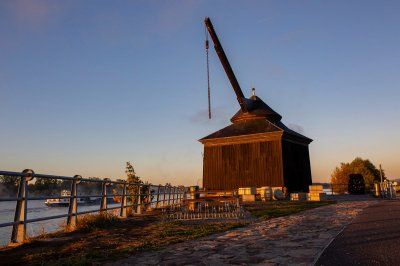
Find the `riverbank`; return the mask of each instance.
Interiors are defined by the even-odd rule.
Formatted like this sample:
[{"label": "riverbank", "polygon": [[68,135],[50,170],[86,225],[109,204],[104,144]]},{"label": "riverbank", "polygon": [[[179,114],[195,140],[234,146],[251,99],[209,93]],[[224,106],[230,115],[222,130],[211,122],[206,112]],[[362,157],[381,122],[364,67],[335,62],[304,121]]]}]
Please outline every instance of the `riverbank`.
[{"label": "riverbank", "polygon": [[[151,215],[135,216],[118,222],[106,228],[98,229],[88,232],[76,231],[68,233],[64,232],[53,233],[42,237],[33,238],[28,243],[15,247],[7,247],[0,249],[0,261],[5,264],[29,265],[34,264],[48,265],[59,264],[82,264],[103,263],[114,261],[147,251],[153,252],[172,245],[183,246],[184,242],[242,227],[246,228],[250,224],[249,220],[240,221],[236,220],[213,222],[190,223],[177,221],[161,222],[159,215],[153,214]],[[335,202],[268,202],[247,205],[247,210],[259,219],[254,224],[276,217],[284,216],[325,205],[329,205]]]}]

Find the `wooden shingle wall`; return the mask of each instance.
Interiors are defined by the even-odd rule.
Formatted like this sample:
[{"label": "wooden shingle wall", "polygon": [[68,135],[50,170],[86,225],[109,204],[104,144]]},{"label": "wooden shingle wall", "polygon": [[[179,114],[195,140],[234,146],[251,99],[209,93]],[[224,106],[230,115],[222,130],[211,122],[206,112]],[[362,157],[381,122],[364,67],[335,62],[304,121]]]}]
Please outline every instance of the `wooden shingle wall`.
[{"label": "wooden shingle wall", "polygon": [[283,176],[282,149],[281,140],[276,140],[272,141],[266,141],[243,143],[238,143],[226,145],[213,145],[204,147],[203,180],[203,188],[211,190],[223,190],[236,189],[240,187],[282,186],[284,185]]}]

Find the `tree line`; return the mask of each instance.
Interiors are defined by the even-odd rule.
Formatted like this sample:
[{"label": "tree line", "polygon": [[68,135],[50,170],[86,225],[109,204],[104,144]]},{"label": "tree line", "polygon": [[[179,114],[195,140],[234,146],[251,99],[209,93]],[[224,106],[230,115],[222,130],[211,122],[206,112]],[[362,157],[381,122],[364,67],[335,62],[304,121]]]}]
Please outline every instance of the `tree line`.
[{"label": "tree line", "polygon": [[[28,190],[30,195],[51,196],[59,196],[62,190],[70,190],[71,186],[71,180],[61,180],[45,178],[35,178],[30,182],[28,184]],[[0,196],[5,197],[15,197],[17,194],[20,177],[0,175]],[[101,182],[81,182],[78,186],[78,195],[100,195],[101,193],[102,186]],[[133,166],[130,162],[126,162],[126,179],[128,182],[143,183],[140,177],[136,175]],[[108,187],[108,193],[116,193],[120,192],[122,187],[113,184]],[[133,187],[128,187],[129,193],[137,192],[137,188]],[[88,178],[94,181],[101,181],[102,179],[95,177],[90,177]],[[125,179],[117,179],[117,181],[122,181]]]},{"label": "tree line", "polygon": [[[71,186],[71,180],[62,180],[43,178],[34,178],[32,181],[28,183],[28,188],[29,194],[33,195],[50,196],[56,196],[60,194],[62,190],[70,190]],[[0,196],[6,196],[15,197],[18,191],[19,177],[9,176],[2,175],[4,176],[0,176]],[[101,193],[101,182],[81,182],[78,187],[78,194],[83,195],[97,194]],[[88,179],[95,180],[102,180],[101,178],[92,177]]]}]

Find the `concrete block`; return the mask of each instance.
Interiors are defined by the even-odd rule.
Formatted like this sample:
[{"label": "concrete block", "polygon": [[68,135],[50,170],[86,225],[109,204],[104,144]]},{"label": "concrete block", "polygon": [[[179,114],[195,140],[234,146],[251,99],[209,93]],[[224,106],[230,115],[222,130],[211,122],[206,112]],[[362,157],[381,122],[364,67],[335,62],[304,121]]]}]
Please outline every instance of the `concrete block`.
[{"label": "concrete block", "polygon": [[309,186],[309,190],[310,194],[312,192],[317,192],[322,193],[323,191],[323,186],[321,185],[311,185]]},{"label": "concrete block", "polygon": [[257,191],[256,188],[257,187],[248,187],[244,188],[239,188],[238,191],[238,195],[255,195]]},{"label": "concrete block", "polygon": [[267,186],[264,187],[258,188],[257,189],[257,194],[259,194],[261,198],[262,201],[268,201],[272,199],[272,191],[271,187]]},{"label": "concrete block", "polygon": [[309,201],[317,201],[326,200],[327,198],[326,193],[318,193],[314,192],[312,193],[307,193],[307,197]]},{"label": "concrete block", "polygon": [[256,199],[255,195],[251,195],[246,194],[242,195],[242,201],[245,202],[254,202]]},{"label": "concrete block", "polygon": [[290,200],[295,201],[306,201],[308,198],[307,193],[291,193],[290,196]]}]

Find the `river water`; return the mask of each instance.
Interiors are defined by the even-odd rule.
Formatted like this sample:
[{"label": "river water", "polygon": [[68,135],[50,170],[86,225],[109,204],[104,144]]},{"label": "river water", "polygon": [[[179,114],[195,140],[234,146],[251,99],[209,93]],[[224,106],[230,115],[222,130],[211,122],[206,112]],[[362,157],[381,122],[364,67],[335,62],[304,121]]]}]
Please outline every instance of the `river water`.
[{"label": "river water", "polygon": [[[28,209],[27,218],[30,219],[57,215],[64,214],[68,214],[68,207],[49,207],[44,204],[44,200],[29,200],[28,203]],[[53,232],[59,230],[61,225],[66,224],[66,218],[62,218],[37,222],[27,224],[27,236],[36,236],[45,232]],[[14,218],[16,203],[15,201],[10,201],[8,202],[0,202],[0,223],[12,222]],[[8,244],[10,241],[12,229],[12,226],[0,228],[0,246]],[[78,211],[98,210],[100,208],[99,204],[87,206],[78,206]],[[108,204],[108,207],[119,206],[119,203]]]}]

